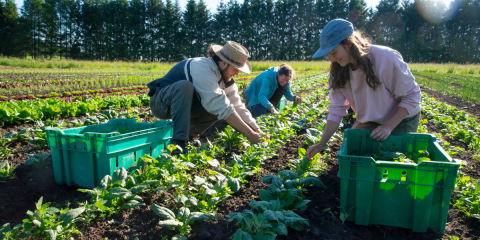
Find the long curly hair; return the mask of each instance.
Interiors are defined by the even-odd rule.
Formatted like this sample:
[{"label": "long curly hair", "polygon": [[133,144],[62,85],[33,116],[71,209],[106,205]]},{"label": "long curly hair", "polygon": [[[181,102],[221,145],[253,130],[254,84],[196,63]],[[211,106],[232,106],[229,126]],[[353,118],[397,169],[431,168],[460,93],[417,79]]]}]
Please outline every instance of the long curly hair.
[{"label": "long curly hair", "polygon": [[[372,44],[371,38],[365,33],[359,30],[355,30],[353,34],[339,43],[342,45],[351,44],[350,52],[354,58],[357,62],[357,66],[361,69],[366,73],[366,81],[369,86],[375,90],[381,83],[375,75],[372,67],[373,63],[369,55],[369,51]],[[350,81],[349,66],[350,64],[344,67],[342,67],[338,62],[332,62],[330,68],[330,73],[333,78],[330,83],[330,87],[334,89],[345,88],[345,84]]]}]

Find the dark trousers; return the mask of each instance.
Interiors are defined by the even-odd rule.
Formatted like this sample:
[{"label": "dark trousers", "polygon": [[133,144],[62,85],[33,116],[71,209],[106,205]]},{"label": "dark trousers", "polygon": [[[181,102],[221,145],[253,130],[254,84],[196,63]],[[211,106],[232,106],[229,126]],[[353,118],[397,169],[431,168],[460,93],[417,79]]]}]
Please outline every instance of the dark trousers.
[{"label": "dark trousers", "polygon": [[[282,86],[279,85],[273,95],[269,100],[269,101],[275,108],[280,102],[282,97],[286,91],[286,85]],[[262,115],[267,114],[267,110],[262,104],[259,104],[252,106],[250,109],[251,112],[253,117],[256,118]]]},{"label": "dark trousers", "polygon": [[150,108],[155,116],[160,119],[172,119],[173,123],[173,139],[189,141],[189,135],[194,137],[198,136],[206,130],[218,120],[217,116],[210,113],[203,107],[197,94],[195,93],[193,84],[186,80],[182,80],[162,88],[158,88],[155,94],[150,99]]}]

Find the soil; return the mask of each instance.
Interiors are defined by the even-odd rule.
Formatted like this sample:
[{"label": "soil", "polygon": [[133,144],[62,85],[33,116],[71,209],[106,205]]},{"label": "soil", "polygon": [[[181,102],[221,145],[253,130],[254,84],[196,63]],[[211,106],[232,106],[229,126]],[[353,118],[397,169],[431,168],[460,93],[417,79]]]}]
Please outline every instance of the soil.
[{"label": "soil", "polygon": [[[22,165],[15,170],[17,178],[12,180],[8,180],[5,182],[0,182],[0,225],[10,222],[13,226],[22,222],[23,218],[27,218],[26,212],[29,210],[33,211],[35,208],[35,204],[43,195],[43,202],[51,202],[58,207],[66,207],[68,203],[81,202],[90,198],[87,194],[76,191],[78,187],[69,187],[65,185],[59,185],[55,182],[53,170],[52,161],[46,161],[38,166],[31,165],[27,166]],[[25,161],[27,157],[22,155]],[[51,152],[45,150],[41,152]]]}]

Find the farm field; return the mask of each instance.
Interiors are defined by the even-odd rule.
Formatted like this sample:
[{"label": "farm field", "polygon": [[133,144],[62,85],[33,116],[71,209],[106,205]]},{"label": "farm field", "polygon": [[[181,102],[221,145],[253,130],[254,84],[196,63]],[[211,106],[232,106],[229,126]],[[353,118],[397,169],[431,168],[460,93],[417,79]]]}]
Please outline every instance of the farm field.
[{"label": "farm field", "polygon": [[[419,132],[434,134],[448,154],[465,162],[457,177],[457,183],[453,192],[444,235],[431,229],[426,233],[416,233],[408,229],[378,225],[362,226],[344,220],[345,216],[340,207],[340,180],[337,176],[339,169],[337,154],[343,141],[344,131],[353,125],[354,119],[350,116],[344,118],[343,126],[330,143],[327,151],[312,162],[304,160],[305,149],[319,140],[317,136],[324,128],[329,100],[327,82],[327,63],[304,62],[290,63],[298,72],[292,84],[292,92],[301,94],[305,102],[296,106],[288,103],[280,115],[263,117],[258,121],[262,129],[272,137],[267,143],[248,147],[246,140],[223,121],[218,122],[202,135],[203,147],[176,159],[166,154],[156,159],[146,156],[139,156],[137,164],[129,169],[119,169],[110,179],[106,178],[102,187],[86,191],[73,186],[55,184],[50,150],[46,145],[45,127],[67,128],[101,123],[118,118],[133,118],[140,122],[152,122],[156,120],[149,110],[149,100],[145,84],[164,75],[173,64],[107,63],[63,61],[53,62],[3,60],[0,75],[0,119],[1,123],[0,206],[0,238],[61,239],[72,237],[76,239],[228,239],[235,235],[235,239],[276,239],[480,239],[480,191],[478,185],[480,177],[480,112],[478,90],[468,91],[478,85],[479,69],[475,66],[459,66],[449,73],[449,67],[441,65],[413,65],[412,70],[422,88],[422,118]],[[270,66],[279,66],[278,62],[253,62],[254,72],[248,75],[242,74],[235,78],[241,92],[254,77]],[[274,187],[293,195],[289,199],[276,194]],[[279,211],[281,215],[269,216],[271,211]]]}]

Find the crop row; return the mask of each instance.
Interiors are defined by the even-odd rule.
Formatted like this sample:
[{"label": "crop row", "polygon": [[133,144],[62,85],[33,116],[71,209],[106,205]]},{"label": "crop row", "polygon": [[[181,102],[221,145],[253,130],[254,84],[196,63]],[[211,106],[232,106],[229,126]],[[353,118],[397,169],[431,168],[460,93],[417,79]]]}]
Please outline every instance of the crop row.
[{"label": "crop row", "polygon": [[[464,151],[470,151],[473,155],[474,159],[480,160],[480,143],[479,139],[480,131],[480,125],[476,117],[472,117],[463,110],[458,110],[455,106],[450,106],[442,102],[437,101],[433,98],[429,98],[426,94],[422,94],[422,112],[425,118],[422,122],[420,128],[420,132],[427,132],[425,124],[429,122],[433,123],[442,129],[441,132],[447,137],[453,140],[458,140],[464,142],[469,145],[466,150],[459,147],[452,148],[449,143],[444,140],[442,134],[438,133],[435,134],[446,151],[449,155],[453,156]],[[452,200],[452,205],[465,213],[466,216],[480,219],[480,180],[465,175],[462,169],[467,166],[464,164],[458,173],[457,180],[454,191],[455,196]]]},{"label": "crop row", "polygon": [[[49,127],[54,127],[62,129],[70,127],[78,127],[88,125],[99,124],[104,123],[111,119],[120,118],[134,118],[138,121],[141,121],[141,116],[145,116],[149,114],[148,112],[139,113],[135,108],[129,108],[123,113],[119,113],[114,110],[106,110],[100,113],[94,111],[94,107],[87,117],[70,121],[58,120],[60,121],[52,120],[41,121],[39,120],[31,120],[35,122],[35,127],[31,128],[24,128],[19,131],[14,131],[6,133],[5,136],[0,139],[0,157],[3,159],[7,159],[15,151],[7,147],[14,142],[29,142],[41,148],[46,146],[46,133],[45,129]],[[326,75],[320,76],[317,76],[293,82],[292,89],[295,92],[306,90],[319,84]],[[136,96],[130,96],[130,99],[123,99],[126,97],[116,98],[116,101],[109,101],[107,97],[105,98],[111,108],[118,109],[129,104],[129,102],[136,106],[140,103],[133,97],[139,97],[144,104],[148,99],[143,98],[141,94]],[[14,170],[9,171],[6,170],[2,175],[4,179],[12,175]],[[92,105],[96,102],[86,102],[87,106]],[[87,109],[87,107],[80,107],[80,109]],[[5,169],[9,168],[9,166],[5,165]],[[51,116],[56,115],[53,112]]]},{"label": "crop row", "polygon": [[[88,117],[72,120],[71,122],[62,120],[58,121],[52,120],[48,120],[44,121],[36,120],[26,113],[18,114],[17,117],[26,116],[25,122],[31,121],[35,122],[35,127],[31,128],[24,128],[19,131],[13,131],[6,134],[0,140],[0,157],[3,159],[8,159],[14,151],[7,146],[14,142],[29,142],[41,148],[46,145],[46,138],[45,129],[48,127],[54,127],[62,129],[69,127],[76,127],[104,123],[111,119],[120,118],[134,118],[141,122],[141,115],[144,116],[148,115],[148,112],[140,113],[135,109],[128,108],[128,110],[123,113],[119,113],[114,110],[106,110],[101,113],[95,112],[95,106],[97,106],[95,102],[82,102],[77,100],[76,102],[81,103],[76,109],[84,109],[85,113],[89,113]],[[138,106],[139,102],[134,98],[136,96],[131,96],[125,99],[125,97],[117,98],[111,98],[115,100],[110,101],[109,97],[105,97],[108,107],[114,109],[118,109],[129,104],[132,106]],[[308,89],[318,84],[322,76],[315,76],[317,77],[308,78],[293,82],[292,86],[292,90],[296,92]],[[6,165],[2,168],[7,169],[1,174],[4,180],[13,174],[13,170],[6,170],[11,168]],[[148,100],[143,98],[142,95],[138,95],[139,99],[140,97],[144,104]],[[54,117],[59,115],[54,111],[49,115]],[[28,106],[22,106],[22,109],[28,109]],[[88,106],[93,111],[87,112]],[[64,102],[57,99],[60,104]],[[57,107],[55,110],[60,111]]]},{"label": "crop row", "polygon": [[[48,237],[55,239],[62,239],[79,233],[74,222],[86,224],[92,220],[106,218],[119,211],[145,205],[141,196],[149,192],[158,192],[171,191],[176,193],[173,200],[181,206],[176,214],[171,210],[153,203],[150,208],[163,219],[158,224],[176,230],[178,234],[174,239],[185,239],[185,235],[189,232],[194,221],[221,218],[214,212],[218,203],[225,200],[240,189],[249,176],[260,173],[260,167],[263,162],[274,155],[275,150],[281,148],[288,139],[295,136],[295,131],[306,127],[309,120],[314,119],[326,109],[327,102],[313,103],[318,97],[325,95],[324,88],[306,98],[306,104],[302,107],[288,107],[279,115],[272,118],[264,118],[259,120],[259,126],[270,135],[271,139],[243,150],[239,155],[232,153],[232,158],[228,163],[216,161],[215,157],[225,154],[225,150],[237,147],[246,147],[246,141],[242,135],[230,128],[225,131],[215,142],[204,145],[199,149],[190,149],[190,153],[182,155],[178,159],[166,153],[174,149],[170,145],[168,151],[155,160],[147,155],[139,159],[136,164],[127,170],[123,169],[116,170],[113,176],[106,176],[102,181],[102,186],[91,190],[80,190],[90,194],[92,198],[77,209],[51,209],[48,204],[38,203],[35,211],[30,213],[23,223],[11,228],[9,224],[5,224],[0,232],[8,238],[32,236],[37,238]],[[282,204],[286,199],[280,197],[269,202],[272,209],[278,209],[285,220],[284,225],[298,229],[308,222],[291,211],[285,210]],[[301,177],[306,175],[299,174],[294,171],[282,171],[283,176],[289,175],[291,185],[295,183],[298,187],[306,185],[321,185],[317,178]],[[302,169],[306,172],[315,172],[314,166],[303,157],[303,165],[296,170]],[[305,208],[306,203],[301,199],[301,203],[296,205],[300,208]],[[257,204],[263,205],[262,201]]]},{"label": "crop row", "polygon": [[[156,78],[161,77],[158,75],[148,75],[144,76],[127,76],[93,79],[65,81],[56,81],[54,80],[42,82],[30,82],[24,83],[20,82],[0,83],[0,101],[4,101],[10,99],[20,100],[27,99],[33,99],[36,97],[46,98],[53,95],[54,96],[68,95],[82,92],[86,92],[101,88],[104,92],[108,92],[120,87],[129,87],[131,88],[136,85],[144,86],[147,83]],[[246,88],[251,80],[257,76],[257,74],[253,74],[246,77],[238,78],[237,80],[240,88]],[[311,72],[303,72],[298,74],[298,78],[304,78],[315,75],[318,75],[318,72]],[[1,89],[2,85],[5,89]]]},{"label": "crop row", "polygon": [[146,93],[148,88],[145,86],[129,86],[131,87],[114,88],[106,90],[102,89],[96,89],[80,91],[66,92],[59,93],[55,92],[51,92],[45,95],[29,95],[20,97],[16,97],[10,98],[6,96],[0,96],[0,101],[8,101],[15,100],[20,101],[28,99],[32,100],[37,99],[60,98],[66,101],[71,102],[77,100],[70,97],[72,97],[102,95],[109,94],[114,95],[118,95],[126,93]]},{"label": "crop row", "polygon": [[5,88],[7,89],[0,88],[0,95],[3,95],[9,97],[15,96],[20,97],[26,97],[30,95],[47,95],[52,92],[60,93],[65,92],[84,91],[96,89],[102,89],[106,90],[116,88],[125,87],[140,86],[144,86],[155,78],[154,76],[131,76],[118,79],[95,80],[81,81],[76,81],[64,83],[57,85],[53,84],[45,85],[34,85],[22,84],[18,87],[12,88]]},{"label": "crop row", "polygon": [[470,102],[480,103],[480,91],[478,87],[480,81],[478,76],[455,75],[447,74],[441,74],[429,72],[420,72],[416,71],[414,73],[416,77],[416,81],[423,86],[445,94],[458,97]]},{"label": "crop row", "polygon": [[442,132],[452,139],[459,140],[466,143],[477,159],[480,159],[480,124],[476,117],[471,117],[467,112],[460,110],[454,106],[450,106],[443,102],[437,101],[433,98],[428,98],[425,93],[423,96],[423,112],[425,117],[430,121],[442,129]]},{"label": "crop row", "polygon": [[[103,109],[115,109],[145,106],[149,106],[149,97],[145,94],[133,95],[137,93],[128,93],[131,95],[121,96],[97,96],[88,99],[80,98],[72,98],[67,100],[54,98],[42,99],[38,99],[18,101],[13,100],[0,102],[0,123],[19,124],[26,122],[32,122],[42,120],[47,120],[72,117],[85,114],[98,112]],[[318,79],[314,77],[308,80],[304,79],[299,79],[294,82],[292,89],[294,91],[310,88]]]}]

